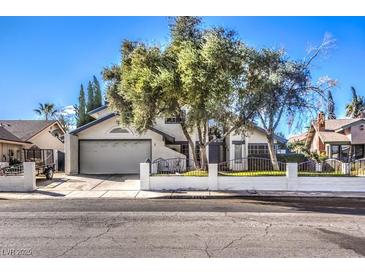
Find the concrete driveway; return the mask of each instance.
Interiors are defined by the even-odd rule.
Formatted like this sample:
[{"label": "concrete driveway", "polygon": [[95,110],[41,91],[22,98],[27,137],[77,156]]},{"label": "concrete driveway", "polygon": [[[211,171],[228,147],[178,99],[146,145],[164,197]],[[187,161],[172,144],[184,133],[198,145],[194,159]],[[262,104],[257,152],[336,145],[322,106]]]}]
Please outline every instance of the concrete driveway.
[{"label": "concrete driveway", "polygon": [[21,198],[45,198],[46,196],[53,197],[76,198],[97,198],[102,197],[109,198],[135,198],[139,191],[139,175],[89,175],[67,176],[63,174],[56,174],[53,180],[47,180],[43,178],[37,178],[37,190],[33,193],[25,195],[26,196]]}]

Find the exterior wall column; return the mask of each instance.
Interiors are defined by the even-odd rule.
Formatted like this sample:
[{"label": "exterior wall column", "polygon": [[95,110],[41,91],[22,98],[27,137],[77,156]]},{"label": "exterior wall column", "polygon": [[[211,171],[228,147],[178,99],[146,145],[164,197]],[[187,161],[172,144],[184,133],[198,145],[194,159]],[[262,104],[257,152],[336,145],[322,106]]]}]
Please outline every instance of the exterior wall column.
[{"label": "exterior wall column", "polygon": [[150,190],[150,164],[148,163],[140,163],[140,190]]},{"label": "exterior wall column", "polygon": [[218,182],[218,164],[209,164],[208,167],[208,189],[211,190],[217,190],[219,189]]},{"label": "exterior wall column", "polygon": [[78,154],[79,152],[78,137],[74,135],[70,134],[66,134],[65,137],[65,173],[68,175],[78,174],[79,169],[78,164],[78,159],[79,155]]},{"label": "exterior wall column", "polygon": [[36,189],[36,178],[35,163],[33,162],[25,162],[23,163],[24,173],[24,191],[32,191]]},{"label": "exterior wall column", "polygon": [[286,170],[287,186],[287,190],[291,190],[294,191],[298,189],[298,164],[296,163],[287,163],[286,166]]}]

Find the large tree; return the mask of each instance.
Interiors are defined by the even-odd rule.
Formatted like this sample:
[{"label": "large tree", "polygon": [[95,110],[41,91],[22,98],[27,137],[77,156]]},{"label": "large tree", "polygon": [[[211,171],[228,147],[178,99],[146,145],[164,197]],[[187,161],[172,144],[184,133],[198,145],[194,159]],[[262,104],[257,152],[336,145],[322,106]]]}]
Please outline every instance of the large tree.
[{"label": "large tree", "polygon": [[265,49],[257,52],[255,65],[249,77],[253,77],[251,89],[262,91],[262,105],[259,110],[259,119],[265,131],[268,143],[269,152],[274,171],[279,169],[274,143],[275,133],[279,124],[284,116],[288,117],[288,122],[292,124],[295,119],[303,119],[305,113],[309,110],[313,110],[317,108],[318,96],[323,97],[325,91],[334,86],[336,82],[326,77],[320,78],[319,82],[313,82],[311,76],[311,66],[314,60],[332,46],[334,40],[326,36],[320,46],[312,49],[307,57],[302,61],[291,60],[282,50]]},{"label": "large tree", "polygon": [[102,106],[102,93],[99,81],[98,80],[94,74],[93,79],[92,85],[93,87],[93,107],[94,109],[99,107]]},{"label": "large tree", "polygon": [[347,117],[356,118],[361,118],[365,117],[365,100],[363,96],[357,95],[356,89],[353,87],[351,87],[352,95],[352,101],[348,104],[346,106],[346,115]]},{"label": "large tree", "polygon": [[79,127],[87,123],[86,104],[85,94],[83,85],[81,83],[80,89],[78,101],[79,101],[78,105],[76,105],[74,106],[75,110],[75,112],[77,127]]},{"label": "large tree", "polygon": [[95,103],[94,102],[94,90],[93,85],[91,81],[88,81],[87,90],[87,97],[86,112],[92,111],[94,108]]},{"label": "large tree", "polygon": [[108,82],[107,94],[110,104],[120,115],[121,122],[125,124],[132,124],[140,133],[153,126],[156,118],[162,116],[180,116],[183,111],[187,114],[180,118],[182,129],[192,151],[196,151],[193,134],[198,135],[201,163],[197,162],[195,152],[193,156],[196,165],[203,166],[207,163],[206,147],[216,139],[209,137],[209,125],[213,123],[221,130],[223,138],[231,132],[240,129],[251,121],[256,112],[257,96],[248,90],[243,80],[249,66],[246,60],[250,50],[238,40],[234,32],[221,28],[202,29],[200,17],[178,17],[173,19],[170,25],[171,37],[169,44],[164,48],[147,45],[140,43],[125,41],[122,47],[122,62],[120,66],[114,66],[104,71],[104,77]]},{"label": "large tree", "polygon": [[57,112],[57,110],[54,104],[52,103],[39,103],[39,104],[38,108],[34,109],[34,112],[39,115],[39,116],[44,117],[45,120],[49,120],[50,118],[54,118]]}]

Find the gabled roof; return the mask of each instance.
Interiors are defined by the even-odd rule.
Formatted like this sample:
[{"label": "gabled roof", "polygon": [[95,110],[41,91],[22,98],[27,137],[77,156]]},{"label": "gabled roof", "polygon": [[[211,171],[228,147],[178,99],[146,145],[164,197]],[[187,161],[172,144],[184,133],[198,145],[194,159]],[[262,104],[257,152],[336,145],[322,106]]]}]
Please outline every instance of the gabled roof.
[{"label": "gabled roof", "polygon": [[5,127],[0,126],[0,140],[19,143],[26,143],[20,139],[4,128]]},{"label": "gabled roof", "polygon": [[[76,129],[70,132],[70,134],[76,134],[89,128],[102,122],[111,118],[115,117],[116,115],[115,113],[111,113],[107,115],[95,120]],[[168,140],[168,141],[172,142],[176,141],[174,137],[163,132],[155,128],[151,127],[148,129],[150,130],[158,134],[159,134]]]},{"label": "gabled roof", "polygon": [[109,107],[108,106],[107,104],[102,106],[101,106],[88,112],[89,115],[91,115],[98,112],[103,110]]},{"label": "gabled roof", "polygon": [[[283,137],[276,134],[274,134],[274,138],[278,141],[277,142],[284,144],[285,144],[289,141],[287,139]],[[261,132],[265,134],[266,134],[266,133],[265,129],[256,125],[253,125],[255,128],[256,129]]]},{"label": "gabled roof", "polygon": [[363,124],[365,121],[365,119],[361,118],[357,119],[353,119],[354,121],[350,123],[346,124],[335,130],[335,132],[340,132],[346,129],[359,124]]},{"label": "gabled roof", "polygon": [[365,119],[361,118],[357,118],[351,119],[353,118],[348,118],[346,119],[329,119],[325,120],[325,130],[327,130],[334,131],[342,128],[346,128],[350,126],[354,123],[362,120],[365,121]]},{"label": "gabled roof", "polygon": [[89,123],[82,126],[72,131],[70,131],[70,134],[76,134],[89,128],[93,126],[111,118],[117,115],[115,113],[111,113],[107,115],[93,121],[89,122]]},{"label": "gabled roof", "polygon": [[27,141],[28,140],[46,128],[50,126],[55,123],[59,123],[55,120],[0,120],[0,125],[8,131],[23,141]]},{"label": "gabled roof", "polygon": [[288,141],[289,142],[291,143],[301,141],[305,141],[307,137],[307,132],[304,132],[304,133],[290,137]]},{"label": "gabled roof", "polygon": [[334,132],[326,131],[319,131],[318,134],[324,144],[329,142],[334,143],[350,143],[350,141],[346,135]]}]

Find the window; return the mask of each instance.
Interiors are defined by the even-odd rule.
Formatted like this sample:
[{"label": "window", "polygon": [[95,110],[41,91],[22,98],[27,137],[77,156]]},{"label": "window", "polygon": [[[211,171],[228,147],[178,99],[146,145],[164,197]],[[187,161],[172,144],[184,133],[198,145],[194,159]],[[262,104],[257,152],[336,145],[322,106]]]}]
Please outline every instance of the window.
[{"label": "window", "polygon": [[189,153],[189,145],[187,144],[181,144],[180,152],[186,156],[188,159]]},{"label": "window", "polygon": [[116,128],[115,128],[110,131],[110,133],[129,133],[129,131],[123,128],[118,128],[120,127]]},{"label": "window", "polygon": [[197,161],[200,162],[200,149],[199,144],[200,143],[196,142],[195,147],[195,152]]},{"label": "window", "polygon": [[234,147],[234,158],[236,163],[239,163],[240,161],[241,158],[242,160],[242,144],[235,144]]},{"label": "window", "polygon": [[341,153],[340,154],[340,159],[343,161],[347,162],[349,160],[350,152],[350,145],[341,145],[340,148]]},{"label": "window", "polygon": [[353,148],[353,157],[356,159],[360,159],[364,157],[364,146],[362,145],[354,145]]},{"label": "window", "polygon": [[179,124],[185,120],[185,115],[186,115],[185,111],[181,111],[180,115],[179,115],[175,117],[169,117],[165,119],[165,124]]},{"label": "window", "polygon": [[248,155],[268,155],[269,153],[268,149],[268,145],[264,143],[260,144],[248,144]]},{"label": "window", "polygon": [[331,158],[338,159],[339,159],[339,145],[332,145],[331,148]]},{"label": "window", "polygon": [[363,131],[364,129],[364,125],[363,124],[359,126],[360,131]]}]

